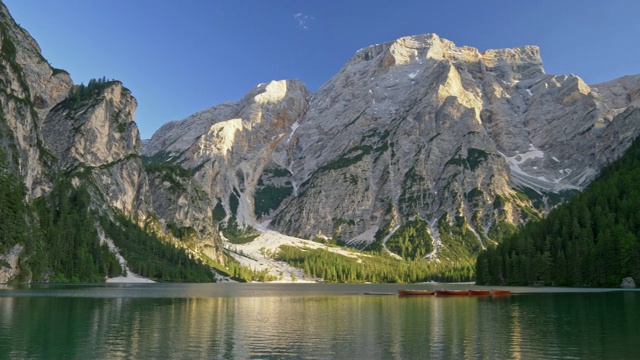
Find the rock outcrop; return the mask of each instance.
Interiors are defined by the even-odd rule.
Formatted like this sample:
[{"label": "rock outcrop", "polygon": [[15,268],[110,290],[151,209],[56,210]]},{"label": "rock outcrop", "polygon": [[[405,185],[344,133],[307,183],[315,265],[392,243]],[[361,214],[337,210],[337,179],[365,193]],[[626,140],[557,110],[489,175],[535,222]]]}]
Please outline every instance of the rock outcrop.
[{"label": "rock outcrop", "polygon": [[627,289],[629,289],[636,288],[636,284],[633,278],[631,277],[627,277],[622,280],[621,287]]},{"label": "rock outcrop", "polygon": [[136,103],[129,90],[122,86],[120,82],[114,81],[104,84],[85,100],[75,100],[71,97],[55,106],[46,117],[42,126],[42,131],[44,143],[58,161],[60,170],[69,174],[79,173],[91,175],[92,181],[96,184],[111,206],[134,218],[145,219],[150,208],[148,196],[149,191],[146,177],[139,154],[141,145],[138,129],[133,120]]},{"label": "rock outcrop", "polygon": [[24,251],[24,245],[20,244],[16,244],[7,252],[3,254],[0,254],[0,284],[4,284],[8,282],[20,273],[19,259]]},{"label": "rock outcrop", "polygon": [[[196,240],[191,246],[197,251],[216,261],[224,263],[222,249],[212,217],[212,205],[200,185],[193,180],[190,173],[183,170],[176,173],[174,168],[152,163],[145,165],[140,154],[142,144],[134,118],[136,103],[129,90],[116,81],[93,84],[93,93],[85,99],[74,93],[52,109],[43,122],[42,129],[44,143],[58,161],[57,165],[61,171],[72,177],[75,184],[91,185],[97,207],[102,207],[102,211],[116,210],[140,224],[163,236],[178,238],[188,235],[190,240]],[[80,88],[73,91],[88,91]]]}]

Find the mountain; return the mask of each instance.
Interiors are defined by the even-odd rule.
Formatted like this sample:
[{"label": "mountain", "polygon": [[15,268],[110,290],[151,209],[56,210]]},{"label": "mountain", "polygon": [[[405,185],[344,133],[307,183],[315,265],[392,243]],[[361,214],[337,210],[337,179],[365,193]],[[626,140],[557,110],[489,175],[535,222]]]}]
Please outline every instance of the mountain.
[{"label": "mountain", "polygon": [[[313,95],[299,81],[277,81],[259,85],[238,102],[222,104],[161,127],[145,145],[142,154],[190,169],[219,212],[222,229],[268,227],[290,236],[341,243],[352,247],[387,250],[406,259],[435,258],[471,262],[477,252],[529,220],[540,218],[560,202],[580,191],[596,177],[602,167],[621,156],[639,132],[640,76],[631,76],[591,86],[575,75],[559,76],[545,74],[537,46],[483,51],[459,46],[434,34],[407,37],[357,51],[344,67]],[[406,242],[402,234],[423,234]]]},{"label": "mountain", "polygon": [[[166,123],[147,141],[141,141],[134,117],[137,101],[121,82],[104,78],[77,85],[66,71],[50,67],[32,36],[14,22],[4,4],[0,6],[0,282],[69,281],[98,281],[128,273],[163,281],[214,281],[213,269],[244,279],[286,279],[323,277],[337,281],[416,281],[432,278],[471,279],[477,253],[511,234],[521,224],[545,216],[550,209],[584,189],[603,168],[625,152],[639,132],[640,76],[630,76],[589,87],[578,77],[545,75],[537,46],[483,51],[459,46],[434,34],[412,36],[358,50],[338,73],[313,94],[299,80],[282,80],[258,85],[239,100],[211,107],[180,121]],[[371,251],[365,254],[330,247],[331,243]]]},{"label": "mountain", "polygon": [[[174,174],[169,166],[153,166],[147,171],[140,155],[142,143],[133,117],[137,103],[130,91],[119,82],[104,79],[93,80],[87,85],[74,85],[67,71],[52,68],[42,56],[39,46],[29,34],[15,23],[4,4],[0,4],[0,164],[3,187],[0,197],[0,283],[11,281],[94,281],[105,278],[109,267],[109,274],[120,274],[128,263],[113,264],[113,253],[126,250],[134,257],[135,250],[145,252],[139,239],[125,239],[116,247],[113,243],[118,232],[132,224],[159,243],[147,258],[145,266],[128,261],[130,271],[134,266],[147,273],[155,258],[160,263],[174,256],[176,264],[185,257],[183,264],[192,262],[194,257],[208,258],[219,263],[225,262],[220,242],[213,227],[212,208],[202,195],[202,191],[189,175],[186,179]],[[165,277],[176,281],[187,280],[167,273],[150,277]],[[164,249],[162,244],[172,244],[170,250],[158,255],[157,249]],[[135,242],[138,250],[127,249]],[[194,263],[193,268],[205,268]],[[104,235],[107,227],[112,233]]]}]

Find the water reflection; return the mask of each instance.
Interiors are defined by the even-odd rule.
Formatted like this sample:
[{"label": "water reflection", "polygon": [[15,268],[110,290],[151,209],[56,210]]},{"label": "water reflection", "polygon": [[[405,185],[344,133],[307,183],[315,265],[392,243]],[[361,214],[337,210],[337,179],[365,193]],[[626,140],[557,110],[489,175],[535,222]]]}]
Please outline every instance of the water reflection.
[{"label": "water reflection", "polygon": [[640,340],[635,328],[640,318],[639,293],[604,293],[600,294],[531,294],[502,299],[467,297],[444,298],[432,297],[399,298],[395,296],[334,295],[147,298],[139,296],[119,297],[0,297],[0,353],[10,358],[68,358],[72,359],[187,358],[235,359],[268,358],[353,358],[388,359],[431,358],[437,359],[480,358],[634,358],[634,348]]}]

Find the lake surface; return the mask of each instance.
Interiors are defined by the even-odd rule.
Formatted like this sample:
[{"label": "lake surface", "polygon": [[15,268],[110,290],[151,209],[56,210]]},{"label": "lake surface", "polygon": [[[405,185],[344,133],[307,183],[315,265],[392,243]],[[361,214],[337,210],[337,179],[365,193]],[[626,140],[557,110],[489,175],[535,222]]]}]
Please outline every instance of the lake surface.
[{"label": "lake surface", "polygon": [[363,293],[395,293],[398,288],[477,288],[469,285],[446,286],[442,285],[400,286],[394,285],[271,284],[157,284],[37,285],[22,287],[0,287],[0,358],[129,359],[269,359],[274,358],[313,359],[640,359],[640,291],[599,291],[579,292],[575,289],[511,288],[519,293],[506,298],[458,297],[400,297],[393,295],[367,295]]}]

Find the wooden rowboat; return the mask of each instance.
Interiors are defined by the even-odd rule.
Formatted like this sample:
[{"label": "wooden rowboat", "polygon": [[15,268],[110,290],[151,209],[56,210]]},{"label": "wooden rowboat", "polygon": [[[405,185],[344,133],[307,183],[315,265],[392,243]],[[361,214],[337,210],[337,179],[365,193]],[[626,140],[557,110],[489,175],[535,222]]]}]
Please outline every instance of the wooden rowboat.
[{"label": "wooden rowboat", "polygon": [[432,295],[436,294],[434,290],[418,289],[408,290],[410,289],[408,289],[399,289],[398,291],[398,295],[401,296],[423,296]]},{"label": "wooden rowboat", "polygon": [[464,296],[469,295],[469,291],[467,290],[436,290],[435,292],[436,296]]},{"label": "wooden rowboat", "polygon": [[391,295],[395,295],[395,293],[383,292],[364,292],[364,295],[371,295],[380,296]]},{"label": "wooden rowboat", "polygon": [[491,295],[491,291],[489,290],[468,290],[469,294],[469,295],[476,296],[489,296]]},{"label": "wooden rowboat", "polygon": [[491,290],[491,294],[493,297],[500,296],[509,296],[511,295],[511,291],[507,290],[499,290],[493,289]]}]

